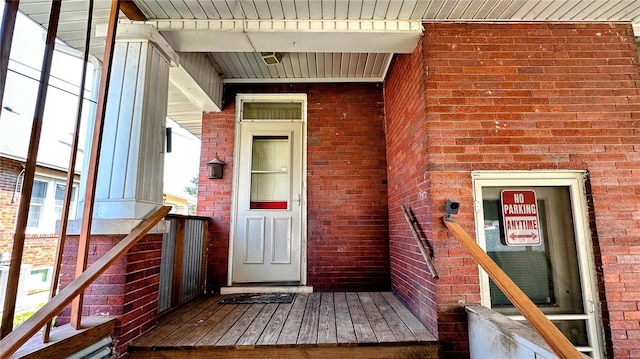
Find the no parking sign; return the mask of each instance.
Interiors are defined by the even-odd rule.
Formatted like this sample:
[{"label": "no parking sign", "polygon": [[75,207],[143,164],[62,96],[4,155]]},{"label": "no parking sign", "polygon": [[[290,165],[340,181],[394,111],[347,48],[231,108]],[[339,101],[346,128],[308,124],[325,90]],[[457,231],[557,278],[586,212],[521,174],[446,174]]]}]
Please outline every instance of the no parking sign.
[{"label": "no parking sign", "polygon": [[503,190],[501,193],[501,205],[504,222],[505,240],[507,245],[512,246],[535,246],[540,245],[541,241],[539,226],[537,202],[535,191],[531,190]]}]

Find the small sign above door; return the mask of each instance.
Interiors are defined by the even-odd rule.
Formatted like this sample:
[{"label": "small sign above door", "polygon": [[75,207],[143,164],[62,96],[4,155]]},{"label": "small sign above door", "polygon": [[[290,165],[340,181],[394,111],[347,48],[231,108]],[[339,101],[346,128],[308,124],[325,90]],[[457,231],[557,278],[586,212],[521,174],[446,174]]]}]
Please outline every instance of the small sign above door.
[{"label": "small sign above door", "polygon": [[539,224],[537,203],[535,191],[531,190],[503,190],[501,193],[501,206],[504,223],[505,239],[507,245],[512,246],[536,246],[541,244],[540,228]]}]

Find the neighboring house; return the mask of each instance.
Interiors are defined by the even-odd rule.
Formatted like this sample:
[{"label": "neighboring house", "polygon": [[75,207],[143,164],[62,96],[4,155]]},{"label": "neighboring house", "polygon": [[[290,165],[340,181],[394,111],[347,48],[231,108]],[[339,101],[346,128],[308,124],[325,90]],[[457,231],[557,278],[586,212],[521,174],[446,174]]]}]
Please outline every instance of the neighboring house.
[{"label": "neighboring house", "polygon": [[[640,1],[367,1],[147,1],[133,1],[145,16],[127,16],[141,21],[122,20],[114,54],[112,87],[126,89],[109,97],[96,207],[97,218],[119,224],[119,232],[97,236],[108,245],[131,231],[123,219],[137,221],[162,204],[162,156],[164,112],[201,139],[197,215],[211,218],[206,277],[208,291],[229,293],[250,286],[267,288],[275,284],[317,291],[394,291],[439,341],[442,358],[469,356],[465,305],[481,304],[521,321],[521,316],[442,223],[447,198],[461,203],[456,219],[581,351],[595,358],[631,358],[639,353],[640,184],[639,165],[640,70],[634,29],[640,19]],[[84,301],[88,313],[102,313],[104,308],[121,317],[118,355],[125,355],[126,344],[156,325],[158,279],[142,270],[143,262],[131,260],[115,269],[123,287],[108,288]],[[414,212],[431,246],[439,280],[430,274],[399,208],[404,204]],[[217,157],[225,163],[223,177],[210,176],[206,164]],[[60,37],[77,48],[77,36],[70,30]],[[144,245],[159,246],[159,239],[150,235]],[[36,5],[26,13],[37,19]],[[134,271],[136,283],[124,280]],[[109,305],[118,300],[128,305]],[[77,241],[67,248],[77,250]]]},{"label": "neighboring house", "polygon": [[196,198],[187,194],[172,194],[165,191],[164,196],[164,205],[170,206],[173,208],[171,213],[185,215],[193,214],[195,213],[190,213],[190,209],[194,209],[196,202]]}]

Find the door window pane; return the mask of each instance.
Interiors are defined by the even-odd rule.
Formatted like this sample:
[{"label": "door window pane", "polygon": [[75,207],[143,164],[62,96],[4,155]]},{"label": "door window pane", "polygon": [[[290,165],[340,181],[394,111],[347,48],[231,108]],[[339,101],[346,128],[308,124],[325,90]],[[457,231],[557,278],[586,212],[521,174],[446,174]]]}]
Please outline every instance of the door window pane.
[{"label": "door window pane", "polygon": [[[540,309],[545,315],[563,315],[567,316],[585,314],[575,239],[573,218],[568,187],[535,187],[527,188],[536,191],[540,233],[542,238],[539,246],[510,246],[506,244],[503,218],[499,196],[501,190],[511,188],[482,187],[483,201],[484,231],[487,253]],[[587,346],[589,342],[584,319],[554,321],[557,327],[576,345]],[[518,311],[490,278],[489,289],[492,309],[506,315],[519,315]]]},{"label": "door window pane", "polygon": [[[543,201],[538,201],[539,218],[541,223],[541,231],[542,237],[541,244],[537,246],[508,246],[506,242],[499,200],[483,200],[485,227],[486,252],[509,276],[536,305],[555,305],[554,285],[551,271],[550,256],[546,243],[545,225],[543,221],[545,217]],[[512,309],[513,305],[490,278],[490,291],[492,308],[507,307]]]},{"label": "door window pane", "polygon": [[257,136],[253,137],[252,150],[251,184],[250,209],[287,209],[288,205],[290,189],[290,146],[288,136]]},{"label": "door window pane", "polygon": [[[545,314],[583,314],[584,310],[573,224],[573,218],[570,205],[569,191],[567,187],[532,187],[538,198],[538,214],[540,231],[543,238],[539,246],[507,246],[504,237],[504,225],[498,198],[502,188],[484,187],[483,192],[483,205],[485,237],[487,253],[511,278]],[[491,307],[505,314],[517,314],[517,311],[496,285],[490,281]]]}]

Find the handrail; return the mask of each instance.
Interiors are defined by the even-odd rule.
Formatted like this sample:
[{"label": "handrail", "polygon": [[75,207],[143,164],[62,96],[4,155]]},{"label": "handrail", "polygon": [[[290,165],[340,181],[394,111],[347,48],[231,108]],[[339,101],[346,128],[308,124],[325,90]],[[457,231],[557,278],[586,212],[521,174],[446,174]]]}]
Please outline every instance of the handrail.
[{"label": "handrail", "polygon": [[516,284],[511,279],[478,245],[460,225],[452,220],[445,217],[443,221],[445,225],[452,233],[471,254],[479,265],[481,266],[512,303],[528,321],[531,325],[547,343],[558,357],[565,359],[573,358],[580,359],[584,358],[564,335],[542,312]]},{"label": "handrail", "polygon": [[424,258],[428,268],[431,274],[434,279],[439,279],[439,276],[436,270],[431,257],[427,251],[421,237],[416,228],[418,224],[414,217],[409,214],[409,212],[404,205],[401,205],[401,209],[403,213],[405,219],[410,226],[413,236],[416,241],[420,251]]},{"label": "handrail", "polygon": [[166,216],[171,209],[169,206],[162,206],[144,220],[125,237],[70,283],[31,317],[0,341],[1,352],[0,359],[7,359],[25,343],[32,336],[42,327],[56,315],[68,304],[91,284],[116,261],[143,237],[161,220]]}]

